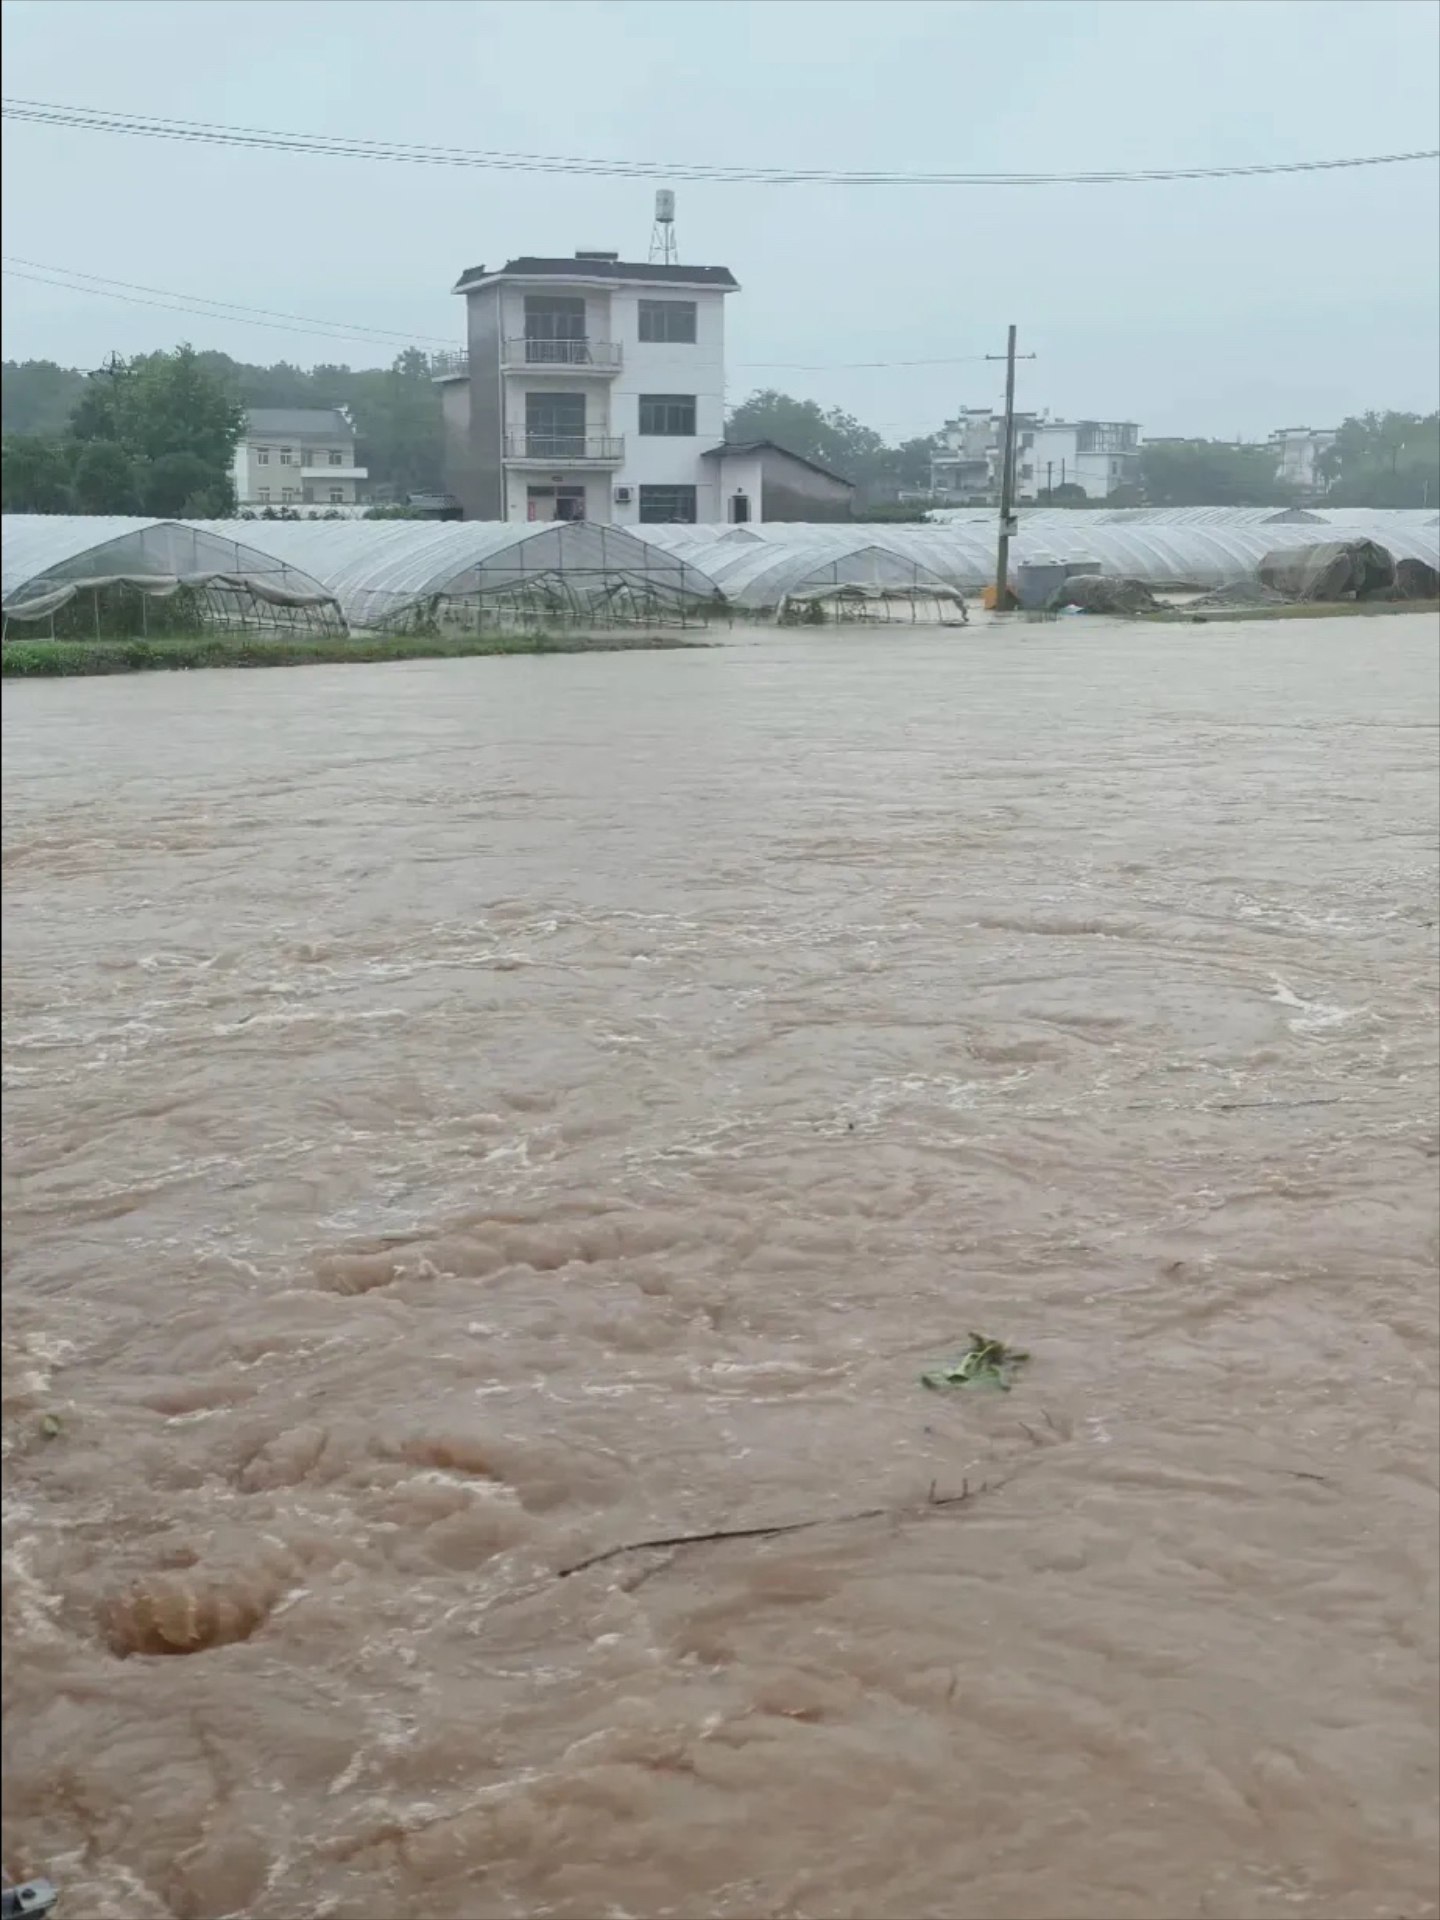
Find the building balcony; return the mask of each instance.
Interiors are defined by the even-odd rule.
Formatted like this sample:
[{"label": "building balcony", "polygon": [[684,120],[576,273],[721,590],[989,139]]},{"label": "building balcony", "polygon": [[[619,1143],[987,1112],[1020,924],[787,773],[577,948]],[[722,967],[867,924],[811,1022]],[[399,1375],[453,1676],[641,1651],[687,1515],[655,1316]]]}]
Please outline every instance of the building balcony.
[{"label": "building balcony", "polygon": [[624,461],[624,440],[622,436],[541,433],[523,430],[512,430],[505,435],[505,459],[508,464],[537,466],[553,469],[616,467]]},{"label": "building balcony", "polygon": [[308,461],[298,469],[303,482],[338,484],[342,482],[359,482],[368,478],[368,468],[351,463],[338,466],[328,463],[311,465]]},{"label": "building balcony", "polygon": [[619,343],[588,339],[557,339],[523,336],[507,338],[503,343],[502,366],[506,372],[550,373],[612,377],[619,373],[622,363],[622,350]]},{"label": "building balcony", "polygon": [[430,357],[430,376],[433,382],[453,380],[467,380],[469,376],[469,355],[465,350],[434,352]]}]

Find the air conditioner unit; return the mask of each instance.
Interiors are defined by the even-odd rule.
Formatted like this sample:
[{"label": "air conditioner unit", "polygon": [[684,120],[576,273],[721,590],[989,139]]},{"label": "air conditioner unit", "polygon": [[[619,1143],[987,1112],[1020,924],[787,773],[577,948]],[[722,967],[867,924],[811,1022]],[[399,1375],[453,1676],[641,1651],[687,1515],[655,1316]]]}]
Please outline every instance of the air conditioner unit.
[{"label": "air conditioner unit", "polygon": [[614,489],[613,495],[614,503],[618,505],[629,505],[632,500],[632,488],[628,486],[619,486]]}]

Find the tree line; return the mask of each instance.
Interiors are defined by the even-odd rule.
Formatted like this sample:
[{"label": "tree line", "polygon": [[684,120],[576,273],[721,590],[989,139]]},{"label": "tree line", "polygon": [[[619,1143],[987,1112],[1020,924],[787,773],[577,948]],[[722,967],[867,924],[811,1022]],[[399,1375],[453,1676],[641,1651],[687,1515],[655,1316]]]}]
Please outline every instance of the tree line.
[{"label": "tree line", "polygon": [[[754,394],[731,414],[726,434],[733,439],[768,438],[855,481],[862,508],[928,487],[930,455],[940,447],[938,435],[908,440],[893,448],[847,413],[769,390]],[[1301,497],[1277,475],[1274,451],[1266,446],[1196,439],[1141,442],[1137,482],[1118,488],[1107,500],[1091,499],[1076,484],[1058,486],[1037,496],[1041,503],[1081,508],[1103,506],[1287,506]],[[1440,506],[1440,415],[1386,410],[1346,419],[1318,463],[1326,504],[1383,508]]]},{"label": "tree line", "polygon": [[186,346],[111,362],[89,374],[42,361],[4,362],[0,402],[4,511],[146,514],[162,517],[223,517],[236,509],[231,466],[249,408],[346,408],[356,426],[358,459],[391,498],[442,487],[443,435],[440,402],[424,352],[408,348],[387,368],[260,366]]},{"label": "tree line", "polygon": [[[408,348],[387,368],[261,366],[183,345],[83,373],[45,361],[2,363],[3,509],[14,512],[146,513],[161,517],[220,517],[235,511],[231,464],[248,408],[347,408],[356,426],[358,460],[369,469],[372,485],[391,499],[443,488],[443,429],[439,396],[424,352]],[[918,436],[893,445],[846,411],[765,388],[750,395],[727,415],[726,437],[737,441],[768,439],[854,482],[861,514],[921,516],[921,505],[901,506],[901,496],[925,493],[939,436]],[[1319,463],[1327,504],[1379,507],[1440,505],[1440,415],[1387,411],[1347,418]],[[1099,503],[1069,485],[1041,498],[1064,505],[1290,505],[1297,495],[1278,478],[1269,448],[1203,440],[1141,442],[1137,481]]]}]

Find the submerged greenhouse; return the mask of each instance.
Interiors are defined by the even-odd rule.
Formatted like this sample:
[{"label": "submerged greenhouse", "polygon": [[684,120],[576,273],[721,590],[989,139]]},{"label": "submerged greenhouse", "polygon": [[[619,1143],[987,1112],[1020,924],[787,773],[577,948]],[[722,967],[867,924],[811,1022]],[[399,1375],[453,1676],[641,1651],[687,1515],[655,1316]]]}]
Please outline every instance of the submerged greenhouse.
[{"label": "submerged greenhouse", "polygon": [[512,523],[483,522],[261,520],[199,523],[212,535],[246,541],[320,581],[338,602],[350,627],[363,629],[475,631],[483,627],[568,625],[598,627],[701,622],[720,606],[715,582],[687,556],[644,543],[623,529],[582,522]]},{"label": "submerged greenhouse", "polygon": [[6,633],[13,622],[77,632],[158,630],[183,624],[277,632],[338,629],[343,622],[333,594],[301,568],[272,553],[191,524],[142,518],[57,515],[5,515],[0,526],[0,594]]}]

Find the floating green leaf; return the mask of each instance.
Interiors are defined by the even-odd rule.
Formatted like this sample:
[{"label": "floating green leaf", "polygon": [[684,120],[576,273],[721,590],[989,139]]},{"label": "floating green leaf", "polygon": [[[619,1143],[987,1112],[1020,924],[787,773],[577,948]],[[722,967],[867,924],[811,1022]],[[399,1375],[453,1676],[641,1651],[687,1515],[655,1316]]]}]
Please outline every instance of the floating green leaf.
[{"label": "floating green leaf", "polygon": [[39,1424],[41,1435],[48,1440],[58,1437],[62,1431],[62,1422],[59,1415],[53,1412],[48,1412],[41,1416]]},{"label": "floating green leaf", "polygon": [[966,1349],[953,1360],[920,1376],[922,1386],[936,1391],[955,1390],[978,1386],[1009,1391],[1015,1374],[1030,1358],[1029,1352],[1006,1346],[1000,1341],[972,1332]]}]

